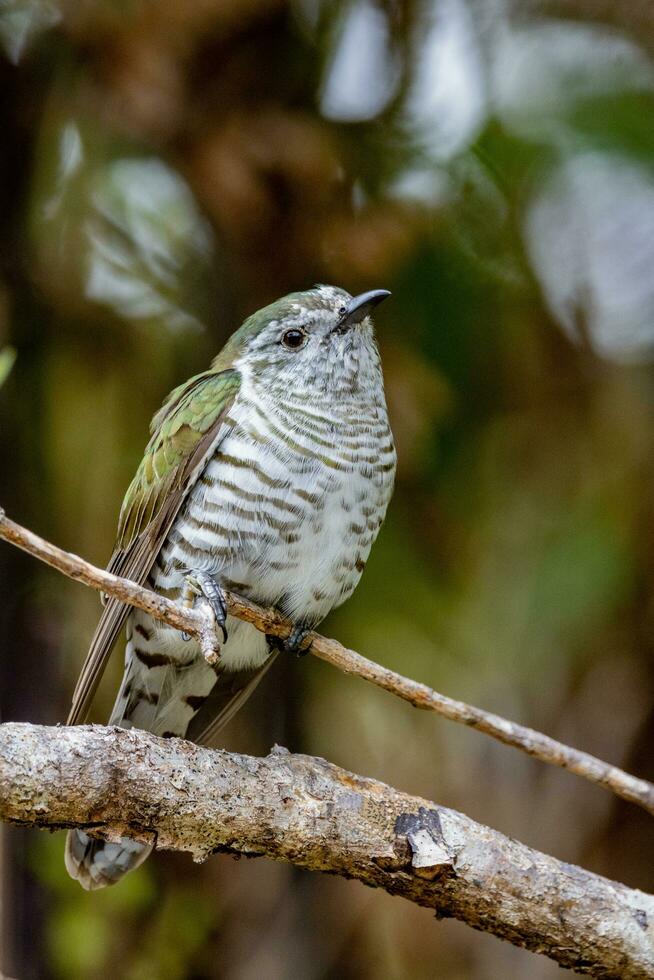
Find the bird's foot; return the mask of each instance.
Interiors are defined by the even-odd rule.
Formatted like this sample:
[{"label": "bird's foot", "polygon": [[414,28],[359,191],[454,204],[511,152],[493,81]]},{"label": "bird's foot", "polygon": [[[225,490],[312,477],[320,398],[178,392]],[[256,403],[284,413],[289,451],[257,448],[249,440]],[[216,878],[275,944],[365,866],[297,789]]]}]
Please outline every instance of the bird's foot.
[{"label": "bird's foot", "polygon": [[[223,644],[228,641],[228,633],[226,628],[227,610],[223,591],[216,581],[206,572],[198,571],[189,574],[186,578],[182,594],[182,604],[188,608],[193,608],[196,597],[200,596],[207,600],[214,614],[217,625],[221,628],[223,635]],[[186,641],[190,640],[191,636],[183,631],[182,638]]]},{"label": "bird's foot", "polygon": [[287,653],[294,654],[298,657],[304,657],[309,652],[311,645],[310,637],[313,632],[312,628],[300,625],[296,625],[287,638],[268,635],[266,637],[269,647],[272,649]]}]

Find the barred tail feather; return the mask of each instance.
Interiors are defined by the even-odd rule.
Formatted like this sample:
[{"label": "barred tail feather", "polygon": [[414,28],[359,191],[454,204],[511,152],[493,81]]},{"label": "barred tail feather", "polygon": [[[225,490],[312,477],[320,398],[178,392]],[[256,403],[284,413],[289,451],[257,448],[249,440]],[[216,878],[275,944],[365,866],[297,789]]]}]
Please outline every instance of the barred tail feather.
[{"label": "barred tail feather", "polygon": [[[109,723],[121,727],[147,730],[159,735],[207,739],[214,736],[249,695],[274,659],[269,654],[265,638],[251,626],[239,620],[229,623],[230,639],[223,647],[239,662],[239,652],[245,653],[246,668],[213,670],[198,653],[193,659],[193,647],[184,643],[174,630],[154,629],[151,619],[139,613],[132,613],[128,619],[125,670],[122,684]],[[116,883],[128,872],[138,867],[150,854],[152,846],[124,837],[116,844],[92,838],[80,829],[68,832],[65,851],[65,863],[68,873],[87,890],[94,890]],[[190,722],[197,716],[197,722],[192,731],[188,731]]]},{"label": "barred tail feather", "polygon": [[89,837],[84,831],[72,830],[67,835],[65,854],[65,865],[70,876],[79,881],[82,887],[88,891],[99,889],[116,883],[128,872],[138,867],[149,856],[153,846],[122,837],[120,843],[113,843]]}]

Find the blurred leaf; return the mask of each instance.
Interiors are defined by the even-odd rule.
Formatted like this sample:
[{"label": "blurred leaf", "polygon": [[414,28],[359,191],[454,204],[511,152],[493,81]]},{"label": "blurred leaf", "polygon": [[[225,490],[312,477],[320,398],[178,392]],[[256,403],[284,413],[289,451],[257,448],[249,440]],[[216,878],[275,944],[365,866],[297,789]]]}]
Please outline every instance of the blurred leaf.
[{"label": "blurred leaf", "polygon": [[32,233],[41,266],[49,271],[43,286],[64,306],[79,309],[101,306],[123,320],[175,335],[204,332],[212,314],[214,239],[210,228],[200,211],[191,189],[181,175],[155,156],[137,156],[134,147],[94,128],[87,116],[63,118],[55,111],[44,119],[32,204]]},{"label": "blurred leaf", "polygon": [[654,171],[623,155],[586,151],[567,157],[541,182],[526,212],[525,235],[534,268],[551,311],[571,337],[581,344],[591,345],[601,356],[641,361],[654,355],[654,289],[648,272],[654,262]]},{"label": "blurred leaf", "polygon": [[650,121],[654,112],[654,94],[650,92],[617,92],[613,91],[593,98],[581,99],[572,106],[570,120],[575,140],[585,148],[615,153],[632,158],[647,167],[654,168],[654,134]]},{"label": "blurred leaf", "polygon": [[399,82],[399,66],[394,56],[387,14],[382,7],[367,0],[356,0],[345,7],[344,16],[323,83],[321,97],[321,111],[327,118],[351,122],[371,119],[378,115],[390,101]]},{"label": "blurred leaf", "polygon": [[424,150],[433,160],[444,161],[463,151],[471,142],[476,132],[482,127],[488,111],[488,89],[485,83],[482,51],[473,8],[462,0],[441,0],[427,6],[413,55],[415,62],[406,67],[411,81],[405,106],[408,125]]},{"label": "blurred leaf", "polygon": [[161,161],[154,159],[121,159],[111,164],[95,178],[91,199],[96,212],[88,219],[87,230],[91,245],[86,293],[89,298],[106,303],[127,318],[158,321],[174,331],[202,329],[202,324],[193,311],[202,308],[206,295],[193,295],[193,289],[201,290],[203,270],[207,270],[211,249],[211,236],[208,226],[201,217],[189,189],[182,179]]},{"label": "blurred leaf", "polygon": [[5,347],[0,352],[0,386],[4,383],[11,371],[16,359],[16,352],[14,348],[10,347]]},{"label": "blurred leaf", "polygon": [[0,0],[0,42],[10,60],[16,65],[37,36],[60,22],[62,15],[58,5],[50,0]]},{"label": "blurred leaf", "polygon": [[602,26],[551,20],[530,23],[517,27],[506,20],[498,32],[492,67],[492,79],[498,113],[505,125],[517,136],[563,145],[572,137],[569,128],[570,120],[580,102],[603,94],[652,90],[654,86],[654,69],[648,56],[634,41]]}]

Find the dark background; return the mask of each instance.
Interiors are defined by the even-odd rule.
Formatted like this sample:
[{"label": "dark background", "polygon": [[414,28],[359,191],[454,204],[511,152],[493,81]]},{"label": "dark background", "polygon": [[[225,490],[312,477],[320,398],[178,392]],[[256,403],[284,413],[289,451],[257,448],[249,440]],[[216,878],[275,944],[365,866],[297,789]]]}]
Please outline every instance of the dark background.
[{"label": "dark background", "polygon": [[[358,593],[324,627],[346,644],[440,690],[538,728],[650,779],[654,778],[653,494],[654,427],[654,17],[646,4],[467,0],[321,2],[317,0],[3,0],[0,13],[0,501],[12,518],[101,565],[111,552],[120,501],[145,444],[149,419],[169,389],[206,365],[246,314],[288,291],[327,281],[357,291],[384,286],[394,293],[376,317],[400,462],[395,498]],[[216,858],[198,867],[185,855],[158,855],[116,888],[89,896],[64,875],[62,837],[4,828],[1,839],[2,967],[21,980],[336,979],[551,980],[561,974],[548,962],[354,883],[311,875],[268,862]],[[276,741],[452,807],[536,847],[643,889],[654,889],[654,841],[651,818],[597,788],[408,706],[311,658],[280,661],[226,734],[227,746],[262,754]],[[99,610],[97,596],[6,546],[0,546],[0,703],[3,719],[61,722]],[[117,653],[93,717],[105,719],[121,667]]]}]

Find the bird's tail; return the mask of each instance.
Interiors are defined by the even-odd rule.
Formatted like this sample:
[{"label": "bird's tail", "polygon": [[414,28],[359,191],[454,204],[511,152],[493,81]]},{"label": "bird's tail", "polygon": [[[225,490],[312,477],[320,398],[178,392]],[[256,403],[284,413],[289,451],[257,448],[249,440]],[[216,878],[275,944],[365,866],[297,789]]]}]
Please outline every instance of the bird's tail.
[{"label": "bird's tail", "polygon": [[[190,737],[205,743],[212,739],[249,695],[274,659],[270,657],[263,637],[246,624],[230,626],[231,644],[242,628],[248,642],[260,643],[261,666],[216,674],[199,654],[193,663],[182,662],[176,667],[168,654],[161,654],[159,635],[155,634],[150,622],[144,619],[139,632],[139,647],[136,652],[131,639],[131,623],[128,623],[128,639],[125,674],[109,723],[120,727],[145,729],[161,736]],[[65,854],[67,872],[87,890],[94,890],[116,883],[128,872],[138,867],[151,852],[152,846],[125,837],[115,844],[92,838],[81,829],[68,832]],[[197,725],[189,732],[189,725],[197,714]],[[201,709],[206,704],[206,715]]]},{"label": "bird's tail", "polygon": [[[138,867],[152,851],[152,845],[143,844],[126,837],[115,843],[93,838],[81,830],[72,830],[67,833],[65,852],[65,866],[70,876],[78,881],[82,887],[88,891],[99,889],[117,883],[128,872]],[[133,665],[126,670],[122,685],[108,724],[129,728],[133,725],[130,713],[134,706],[129,700],[128,693],[133,686]],[[145,715],[138,727],[150,728],[152,720],[151,715]],[[154,696],[144,700],[144,704],[153,712]]]},{"label": "bird's tail", "polygon": [[121,838],[120,842],[113,843],[89,837],[83,830],[70,830],[67,836],[65,852],[65,862],[66,868],[71,877],[78,880],[82,887],[88,891],[98,889],[116,883],[123,875],[139,866],[148,856],[152,849],[152,845],[137,842],[129,838]]}]

